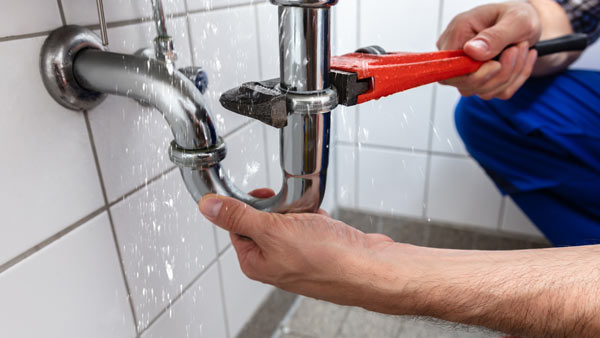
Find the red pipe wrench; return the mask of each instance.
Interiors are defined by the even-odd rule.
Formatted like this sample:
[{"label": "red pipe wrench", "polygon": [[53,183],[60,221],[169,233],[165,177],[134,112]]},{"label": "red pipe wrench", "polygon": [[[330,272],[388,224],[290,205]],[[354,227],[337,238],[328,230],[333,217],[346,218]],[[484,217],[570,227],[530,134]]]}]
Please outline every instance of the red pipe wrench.
[{"label": "red pipe wrench", "polygon": [[[348,106],[359,104],[394,94],[411,88],[468,74],[477,71],[484,62],[474,60],[468,56],[461,50],[424,53],[385,53],[379,46],[367,47],[366,52],[352,53],[331,58],[331,81],[338,91],[339,103]],[[555,39],[542,41],[531,48],[537,50],[539,56],[560,52],[582,50],[587,47],[588,39],[587,34],[572,34]]]}]

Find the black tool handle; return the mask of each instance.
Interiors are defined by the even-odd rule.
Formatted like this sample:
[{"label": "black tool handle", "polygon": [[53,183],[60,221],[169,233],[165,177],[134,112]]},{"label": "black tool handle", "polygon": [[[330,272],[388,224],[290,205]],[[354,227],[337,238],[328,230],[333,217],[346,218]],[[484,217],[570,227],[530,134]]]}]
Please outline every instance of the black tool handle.
[{"label": "black tool handle", "polygon": [[540,41],[531,48],[538,51],[538,56],[543,56],[555,53],[570,51],[582,51],[587,48],[588,44],[588,38],[587,34],[579,33],[567,35],[553,39],[548,40]]},{"label": "black tool handle", "polygon": [[[538,51],[538,57],[561,52],[574,51],[582,51],[586,49],[588,45],[588,38],[587,34],[581,33],[575,33],[552,39],[548,40],[540,41],[530,48]],[[494,58],[494,60],[498,61],[502,53]],[[505,50],[511,47],[516,45],[511,45],[507,47],[506,46]]]}]

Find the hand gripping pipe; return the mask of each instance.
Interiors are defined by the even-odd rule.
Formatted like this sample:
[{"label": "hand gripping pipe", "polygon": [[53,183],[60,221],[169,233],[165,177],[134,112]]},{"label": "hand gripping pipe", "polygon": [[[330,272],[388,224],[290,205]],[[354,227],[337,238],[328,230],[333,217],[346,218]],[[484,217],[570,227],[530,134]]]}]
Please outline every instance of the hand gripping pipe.
[{"label": "hand gripping pipe", "polygon": [[312,96],[329,90],[328,78],[330,53],[329,34],[329,8],[335,1],[274,1],[280,8],[281,87],[290,93],[288,125],[280,131],[281,163],[284,174],[284,180],[281,191],[272,198],[262,199],[252,197],[236,188],[225,175],[220,163],[226,155],[225,145],[215,130],[212,116],[200,92],[187,77],[164,62],[143,57],[107,52],[95,34],[84,28],[76,26],[64,26],[51,33],[42,48],[40,62],[42,78],[51,96],[65,107],[76,110],[89,110],[101,103],[106,94],[124,96],[144,102],[157,108],[171,127],[174,138],[169,151],[171,160],[179,166],[187,188],[196,201],[206,194],[213,193],[234,197],[260,210],[283,213],[294,212],[316,212],[324,196],[328,162],[330,119],[330,109],[326,111],[310,109]]}]

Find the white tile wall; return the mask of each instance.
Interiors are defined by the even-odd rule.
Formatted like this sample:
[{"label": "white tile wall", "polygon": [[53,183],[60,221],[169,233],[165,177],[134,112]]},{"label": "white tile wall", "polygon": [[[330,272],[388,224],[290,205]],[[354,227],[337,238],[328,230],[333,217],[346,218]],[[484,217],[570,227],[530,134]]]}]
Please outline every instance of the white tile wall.
[{"label": "white tile wall", "polygon": [[393,151],[385,149],[362,149],[359,155],[359,182],[358,207],[362,209],[396,215],[408,215],[414,217],[421,217],[423,210],[423,196],[425,183],[426,163],[426,155],[401,151]]},{"label": "white tile wall", "polygon": [[279,78],[279,54],[278,31],[278,8],[268,3],[264,3],[256,6],[258,25],[258,38],[260,45],[259,51],[261,58],[261,79],[270,79]]},{"label": "white tile wall", "polygon": [[[112,22],[130,20],[142,18],[152,18],[152,10],[151,3],[147,1],[115,0],[103,0],[106,22]],[[65,16],[68,23],[82,25],[90,25],[98,23],[98,13],[94,2],[75,0],[62,0]],[[167,16],[177,13],[185,13],[185,0],[166,0],[162,2]],[[109,35],[110,40],[113,35]]]},{"label": "white tile wall", "polygon": [[358,136],[358,141],[365,144],[405,148],[410,149],[426,150],[428,146],[429,132],[433,85],[427,85],[374,101],[369,102],[360,106]]},{"label": "white tile wall", "polygon": [[225,306],[228,319],[230,337],[236,337],[243,326],[250,318],[253,312],[263,301],[265,297],[274,287],[254,281],[247,278],[240,269],[236,254],[233,248],[229,248],[220,259],[222,271],[223,285],[225,291]]},{"label": "white tile wall", "polygon": [[357,205],[356,200],[356,178],[358,166],[358,157],[359,153],[355,147],[343,144],[336,146],[337,158],[337,187],[336,192],[337,196],[338,206],[349,208],[356,208]]},{"label": "white tile wall", "polygon": [[163,313],[157,321],[145,332],[140,336],[143,338],[174,338],[227,337],[224,317],[223,304],[220,296],[221,290],[217,264],[214,264],[187,290],[183,294],[181,298],[173,306]]},{"label": "white tile wall", "polygon": [[255,10],[250,6],[243,6],[198,13],[190,16],[190,28],[192,32],[193,56],[195,64],[201,66],[208,72],[210,85],[206,95],[210,98],[211,105],[217,128],[222,133],[229,133],[239,127],[250,119],[226,110],[218,103],[218,99],[222,93],[245,82],[254,81],[260,78],[258,48]]},{"label": "white tile wall", "polygon": [[[366,0],[359,0],[359,7],[360,27],[359,25],[360,46],[379,45],[383,47],[389,52],[398,52],[402,51],[413,52],[425,52],[435,50],[435,43],[437,39],[437,33],[439,18],[439,11],[440,1],[434,0],[413,1],[379,0],[376,5]],[[351,20],[351,18],[344,18],[344,20]]]},{"label": "white tile wall", "polygon": [[[57,2],[44,0],[24,0],[11,2],[9,7],[5,2],[2,12],[0,10],[0,37],[3,37],[33,33],[50,30],[61,25],[61,19]],[[28,16],[35,18],[35,20],[24,20]]]},{"label": "white tile wall", "polygon": [[427,205],[427,217],[435,220],[483,226],[492,229],[497,229],[500,212],[501,196],[493,183],[475,161],[465,158],[459,158],[443,156],[432,156]]},{"label": "white tile wall", "polygon": [[0,226],[0,265],[104,205],[83,113],[65,110],[50,98],[40,80],[38,64],[38,55],[44,38],[33,38],[0,43],[0,63],[11,66],[3,70],[0,85],[0,142],[3,161],[0,167],[0,202],[2,213]]},{"label": "white tile wall", "polygon": [[136,335],[124,284],[107,215],[104,213],[33,255],[25,261],[11,268],[0,275],[0,295],[2,311],[0,318],[0,337],[39,337],[57,338],[72,337],[107,338],[132,338]]},{"label": "white tile wall", "polygon": [[112,207],[112,213],[116,231],[139,325],[142,329],[163,309],[217,256],[213,234],[213,225],[202,217],[185,187],[178,170],[175,170],[159,180]]},{"label": "white tile wall", "polygon": [[457,131],[454,119],[454,111],[460,98],[459,92],[453,87],[436,84],[436,89],[434,117],[431,138],[431,146],[433,151],[440,152],[467,155],[466,148]]}]

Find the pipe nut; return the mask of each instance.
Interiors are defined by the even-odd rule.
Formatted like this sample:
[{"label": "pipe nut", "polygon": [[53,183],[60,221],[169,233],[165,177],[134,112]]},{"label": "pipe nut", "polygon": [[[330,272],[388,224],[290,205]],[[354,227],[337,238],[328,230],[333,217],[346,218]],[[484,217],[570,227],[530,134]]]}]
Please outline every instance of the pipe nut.
[{"label": "pipe nut", "polygon": [[337,90],[332,86],[320,92],[310,93],[304,93],[288,92],[286,95],[287,113],[304,114],[320,114],[332,111],[337,107],[339,100]]},{"label": "pipe nut", "polygon": [[178,166],[193,169],[204,169],[211,168],[217,165],[225,158],[227,153],[226,146],[223,140],[219,137],[217,144],[211,148],[190,150],[179,147],[175,141],[172,141],[169,150],[169,157],[172,162]]}]

